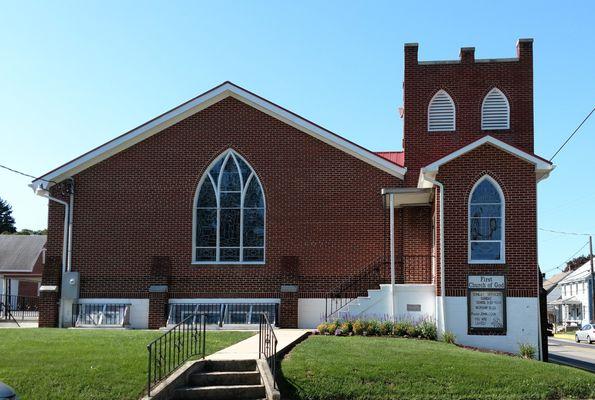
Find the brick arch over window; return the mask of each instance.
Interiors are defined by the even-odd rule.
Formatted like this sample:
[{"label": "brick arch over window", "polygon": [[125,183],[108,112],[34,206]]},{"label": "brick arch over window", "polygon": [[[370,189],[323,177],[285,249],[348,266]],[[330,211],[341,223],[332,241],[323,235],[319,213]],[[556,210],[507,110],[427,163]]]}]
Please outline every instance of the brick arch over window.
[{"label": "brick arch over window", "polygon": [[469,263],[488,264],[500,264],[505,262],[505,198],[503,190],[497,181],[489,175],[485,174],[477,180],[469,194],[468,203],[468,257]]},{"label": "brick arch over window", "polygon": [[510,105],[507,96],[498,88],[494,87],[487,93],[482,102],[481,115],[481,130],[505,130],[510,129]]},{"label": "brick arch over window", "polygon": [[208,167],[201,178],[196,190],[193,206],[193,264],[262,264],[265,259],[265,227],[266,209],[264,193],[261,183],[256,173],[247,161],[235,151],[228,149],[218,156]]},{"label": "brick arch over window", "polygon": [[441,89],[431,98],[428,107],[428,131],[454,131],[456,127],[456,108],[452,98],[445,90]]}]

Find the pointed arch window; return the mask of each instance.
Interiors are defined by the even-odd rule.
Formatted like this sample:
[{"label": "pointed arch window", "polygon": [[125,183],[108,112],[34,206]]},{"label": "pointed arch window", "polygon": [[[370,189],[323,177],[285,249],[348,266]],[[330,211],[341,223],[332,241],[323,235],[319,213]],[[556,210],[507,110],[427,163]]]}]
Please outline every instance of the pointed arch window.
[{"label": "pointed arch window", "polygon": [[481,123],[482,130],[502,130],[509,129],[510,111],[509,103],[507,98],[502,91],[497,88],[493,88],[485,97],[482,104]]},{"label": "pointed arch window", "polygon": [[265,199],[261,184],[253,169],[242,157],[232,150],[228,150],[217,158],[209,167],[201,179],[196,192],[194,207],[194,262],[207,264],[220,263],[226,264],[241,263],[263,263],[265,255]]},{"label": "pointed arch window", "polygon": [[443,90],[439,90],[433,97],[430,102],[428,108],[428,131],[455,131],[456,119],[455,104],[449,94]]},{"label": "pointed arch window", "polygon": [[504,237],[504,219],[505,205],[503,193],[497,182],[489,176],[483,176],[474,186],[471,192],[469,202],[469,263],[504,263],[505,242]]}]

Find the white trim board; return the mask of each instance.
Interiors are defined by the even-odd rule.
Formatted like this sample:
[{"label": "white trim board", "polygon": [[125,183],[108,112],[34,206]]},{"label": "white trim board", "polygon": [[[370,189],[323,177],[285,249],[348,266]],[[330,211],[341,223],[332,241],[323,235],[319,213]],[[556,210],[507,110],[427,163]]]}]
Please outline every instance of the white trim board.
[{"label": "white trim board", "polygon": [[426,166],[421,169],[418,184],[418,188],[426,188],[434,186],[425,178],[433,179],[435,178],[441,166],[485,144],[491,145],[499,149],[534,165],[535,167],[536,178],[538,182],[548,177],[550,173],[555,167],[552,163],[530,154],[491,136],[487,135],[457,150],[434,162]]},{"label": "white trim board", "polygon": [[360,146],[341,137],[287,110],[240,87],[230,82],[225,82],[220,85],[173,109],[106,143],[51,171],[33,181],[32,185],[33,191],[42,186],[51,186],[47,181],[59,182],[75,174],[112,156],[200,111],[230,96],[247,104],[334,147],[394,176],[403,179],[406,172],[406,168],[393,163]]}]

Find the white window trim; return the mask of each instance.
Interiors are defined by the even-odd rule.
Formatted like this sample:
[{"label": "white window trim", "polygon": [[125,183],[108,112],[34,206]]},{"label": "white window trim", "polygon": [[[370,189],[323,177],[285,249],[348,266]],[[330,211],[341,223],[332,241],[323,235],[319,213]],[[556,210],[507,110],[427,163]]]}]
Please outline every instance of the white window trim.
[{"label": "white window trim", "polygon": [[[443,89],[439,89],[434,95],[431,99],[428,105],[427,110],[427,132],[451,132],[456,131],[456,105],[454,101],[448,92]],[[430,110],[433,102],[436,97],[442,93],[446,94],[450,100],[452,104],[453,108],[453,129],[432,129],[430,126]]]},{"label": "white window trim", "polygon": [[[227,149],[218,156],[210,163],[201,177],[195,191],[192,206],[193,211],[192,246],[191,265],[264,265],[266,261],[266,198],[262,184],[251,164],[243,157],[232,149]],[[248,178],[248,182],[244,185],[243,178],[240,167],[234,159],[236,167],[240,173],[240,183],[243,188],[240,200],[240,245],[238,246],[241,260],[243,259],[243,249],[255,246],[243,246],[243,205],[245,192],[251,179],[256,179],[260,186],[262,194],[264,206],[264,228],[263,257],[263,261],[219,261],[219,226],[220,216],[219,197],[215,189],[217,205],[217,243],[215,247],[216,261],[196,261],[196,249],[201,246],[196,246],[197,222],[197,209],[196,205],[200,190],[206,178],[210,178],[211,182],[214,181],[209,171],[219,160],[223,160],[218,178],[217,187],[220,187],[221,178],[224,166],[232,154],[247,164],[250,168],[252,172]]]},{"label": "white window trim", "polygon": [[[506,260],[505,247],[506,249],[505,230],[506,226],[505,217],[505,213],[506,207],[504,194],[500,186],[496,180],[489,175],[486,174],[476,181],[476,182],[469,193],[467,206],[468,208],[467,218],[468,232],[468,238],[467,242],[468,248],[468,264],[505,264]],[[471,241],[471,199],[474,192],[478,185],[485,180],[489,180],[496,188],[501,198],[501,228],[502,232],[501,236],[501,240],[490,240],[485,242],[500,242],[500,252],[501,256],[500,260],[473,260],[471,253],[471,242],[477,242],[477,240]]]},{"label": "white window trim", "polygon": [[[481,109],[481,129],[487,131],[495,131],[510,130],[510,104],[507,96],[501,90],[496,87],[490,89],[483,99]],[[500,93],[506,102],[507,108],[507,114],[506,127],[504,128],[492,129],[494,128],[484,128],[484,105],[487,98],[492,92],[496,92]]]}]

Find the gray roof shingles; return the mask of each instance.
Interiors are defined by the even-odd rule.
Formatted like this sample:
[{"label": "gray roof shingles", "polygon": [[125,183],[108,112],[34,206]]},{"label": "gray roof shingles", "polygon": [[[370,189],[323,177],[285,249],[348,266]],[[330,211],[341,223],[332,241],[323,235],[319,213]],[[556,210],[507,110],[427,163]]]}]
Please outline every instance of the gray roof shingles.
[{"label": "gray roof shingles", "polygon": [[43,235],[0,235],[0,273],[9,271],[16,272],[31,272],[47,240],[47,236]]}]

